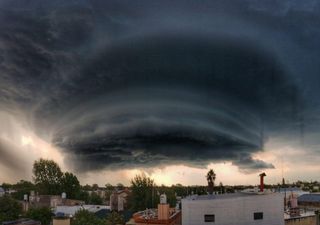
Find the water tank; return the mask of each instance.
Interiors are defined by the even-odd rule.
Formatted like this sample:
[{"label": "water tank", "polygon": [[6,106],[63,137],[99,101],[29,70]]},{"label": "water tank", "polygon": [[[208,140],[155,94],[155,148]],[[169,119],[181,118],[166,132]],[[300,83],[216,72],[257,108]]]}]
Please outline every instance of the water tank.
[{"label": "water tank", "polygon": [[161,196],[160,194],[160,204],[167,204],[167,198],[166,194],[162,194]]},{"label": "water tank", "polygon": [[62,194],[62,199],[66,199],[66,193],[64,191]]}]

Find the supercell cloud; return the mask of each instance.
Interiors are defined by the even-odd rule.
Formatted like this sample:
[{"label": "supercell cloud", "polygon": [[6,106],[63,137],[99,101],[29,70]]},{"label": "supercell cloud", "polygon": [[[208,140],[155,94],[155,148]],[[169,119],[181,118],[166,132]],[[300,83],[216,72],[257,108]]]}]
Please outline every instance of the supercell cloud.
[{"label": "supercell cloud", "polygon": [[[317,133],[317,105],[319,62],[318,41],[319,5],[310,0],[310,4],[291,1],[274,1],[274,7],[254,1],[234,1],[233,5],[220,1],[204,1],[200,4],[190,1],[165,1],[154,3],[143,1],[136,3],[129,1],[100,1],[96,0],[80,1],[11,1],[0,1],[0,110],[20,119],[40,137],[47,140],[60,149],[66,160],[70,160],[75,167],[83,171],[112,168],[116,169],[178,164],[200,167],[211,162],[230,161],[242,171],[247,172],[274,167],[271,162],[254,159],[253,154],[263,150],[264,144],[270,137],[283,135],[303,139],[306,132]],[[2,161],[11,162],[12,154],[0,138],[0,153],[5,156]]]}]

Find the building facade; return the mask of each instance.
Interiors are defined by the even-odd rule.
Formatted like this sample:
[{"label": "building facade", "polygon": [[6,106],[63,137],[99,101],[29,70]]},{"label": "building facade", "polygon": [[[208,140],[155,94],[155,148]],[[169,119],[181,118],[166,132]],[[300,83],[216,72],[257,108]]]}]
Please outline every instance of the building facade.
[{"label": "building facade", "polygon": [[182,225],[209,225],[207,224],[223,225],[284,225],[283,195],[278,193],[263,193],[239,193],[219,195],[190,196],[182,200]]},{"label": "building facade", "polygon": [[118,191],[114,191],[110,196],[110,205],[112,212],[113,210],[118,211],[124,211],[127,205],[127,198],[129,194],[129,192],[126,188],[125,190]]}]

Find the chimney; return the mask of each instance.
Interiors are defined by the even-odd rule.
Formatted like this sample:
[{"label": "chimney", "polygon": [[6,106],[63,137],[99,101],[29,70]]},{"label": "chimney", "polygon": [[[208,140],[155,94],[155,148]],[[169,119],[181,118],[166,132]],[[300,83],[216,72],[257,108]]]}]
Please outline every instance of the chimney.
[{"label": "chimney", "polygon": [[264,176],[266,176],[266,175],[264,172],[259,175],[260,177],[260,192],[263,192],[264,190]]}]

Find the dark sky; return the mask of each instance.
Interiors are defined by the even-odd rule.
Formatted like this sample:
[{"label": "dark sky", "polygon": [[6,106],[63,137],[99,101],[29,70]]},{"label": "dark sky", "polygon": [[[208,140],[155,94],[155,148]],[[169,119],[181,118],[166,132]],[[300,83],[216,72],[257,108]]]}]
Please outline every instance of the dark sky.
[{"label": "dark sky", "polygon": [[[308,154],[318,155],[319,120],[320,60],[320,3],[314,0],[298,1],[294,0],[200,1],[122,1],[84,0],[80,1],[44,0],[0,0],[0,111],[5,115],[9,115],[39,137],[61,150],[61,154],[78,170],[83,172],[95,170],[144,167],[149,168],[161,165],[176,165],[181,164],[198,167],[214,162],[230,161],[242,171],[249,172],[275,167],[272,162],[253,158],[253,154],[264,150],[265,143],[272,138],[282,138],[282,142],[294,142]],[[16,156],[4,137],[15,132],[9,125],[0,127],[0,162],[5,165],[12,165]]]}]

